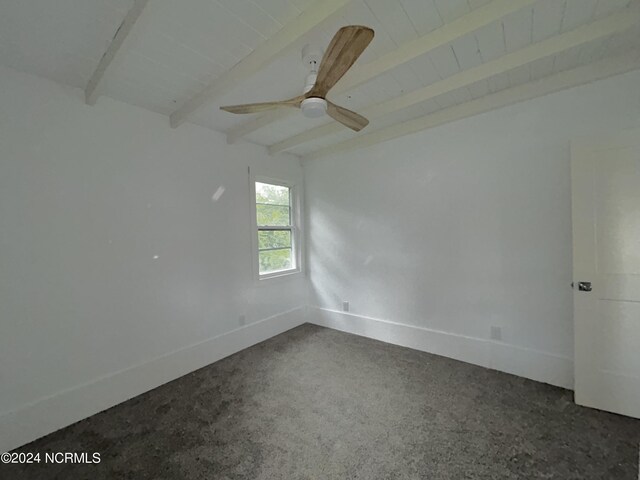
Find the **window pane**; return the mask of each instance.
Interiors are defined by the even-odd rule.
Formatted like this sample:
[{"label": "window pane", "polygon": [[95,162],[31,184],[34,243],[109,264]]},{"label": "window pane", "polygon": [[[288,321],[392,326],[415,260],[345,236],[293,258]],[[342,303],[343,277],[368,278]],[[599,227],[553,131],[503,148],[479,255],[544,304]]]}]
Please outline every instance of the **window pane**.
[{"label": "window pane", "polygon": [[292,248],[285,248],[284,249],[268,250],[259,252],[259,274],[265,274],[293,268]]},{"label": "window pane", "polygon": [[292,223],[291,194],[291,188],[267,183],[255,182],[256,194],[256,219],[258,227],[258,249],[259,271],[261,275],[294,269],[296,267],[293,249],[294,240],[292,230],[268,230],[260,228],[267,227],[290,227]]},{"label": "window pane", "polygon": [[290,204],[290,191],[289,187],[256,182],[256,202],[276,205],[289,206]]},{"label": "window pane", "polygon": [[261,204],[256,204],[257,224],[263,226],[290,226],[290,209],[288,206],[284,206]]},{"label": "window pane", "polygon": [[259,250],[265,249],[282,248],[282,247],[291,248],[291,231],[259,231],[258,235],[259,241]]}]

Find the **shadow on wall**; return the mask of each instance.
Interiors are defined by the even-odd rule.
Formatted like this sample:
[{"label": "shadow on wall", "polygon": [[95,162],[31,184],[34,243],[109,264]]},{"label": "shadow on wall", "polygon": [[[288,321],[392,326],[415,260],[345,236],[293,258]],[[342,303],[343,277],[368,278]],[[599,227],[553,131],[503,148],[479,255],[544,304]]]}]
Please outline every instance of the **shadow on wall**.
[{"label": "shadow on wall", "polygon": [[[390,282],[401,282],[408,285],[415,285],[423,259],[416,258],[402,249],[404,232],[371,216],[359,215],[355,220],[352,214],[332,204],[319,199],[313,201],[314,208],[309,221],[310,295],[310,305],[337,310],[341,310],[343,301],[350,301],[358,313],[365,315],[385,315],[412,301],[419,293],[408,287],[402,294],[388,288]],[[366,241],[373,236],[378,240],[374,243]]]}]

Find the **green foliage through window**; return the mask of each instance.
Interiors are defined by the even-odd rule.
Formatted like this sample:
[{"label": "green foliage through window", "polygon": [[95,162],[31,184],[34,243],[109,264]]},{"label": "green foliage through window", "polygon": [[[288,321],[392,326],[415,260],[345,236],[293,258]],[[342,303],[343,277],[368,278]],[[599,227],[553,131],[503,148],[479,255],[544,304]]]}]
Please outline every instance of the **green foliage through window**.
[{"label": "green foliage through window", "polygon": [[260,275],[295,268],[292,236],[291,215],[291,196],[290,187],[256,182],[256,213],[258,229],[258,247],[259,269]]},{"label": "green foliage through window", "polygon": [[277,249],[279,250],[260,251],[259,254],[260,274],[272,273],[275,272],[290,269],[292,268],[292,249]]},{"label": "green foliage through window", "polygon": [[290,189],[284,186],[261,183],[262,182],[256,182],[256,203],[277,205],[290,206]]},{"label": "green foliage through window", "polygon": [[289,230],[273,231],[263,231],[258,232],[259,238],[259,250],[281,248],[285,247],[287,248],[291,248],[291,233]]},{"label": "green foliage through window", "polygon": [[256,203],[257,220],[258,226],[286,226],[290,225],[290,210],[289,206],[284,206],[264,204],[257,204]]}]

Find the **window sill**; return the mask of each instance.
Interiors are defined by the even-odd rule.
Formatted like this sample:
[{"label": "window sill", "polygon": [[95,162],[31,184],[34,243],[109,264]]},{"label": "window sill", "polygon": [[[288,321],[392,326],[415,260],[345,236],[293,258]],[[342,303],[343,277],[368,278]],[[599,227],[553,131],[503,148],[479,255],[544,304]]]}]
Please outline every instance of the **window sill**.
[{"label": "window sill", "polygon": [[302,273],[302,269],[291,269],[293,270],[288,270],[270,273],[270,274],[259,275],[257,279],[260,284],[266,281],[285,280],[291,277],[298,275]]}]

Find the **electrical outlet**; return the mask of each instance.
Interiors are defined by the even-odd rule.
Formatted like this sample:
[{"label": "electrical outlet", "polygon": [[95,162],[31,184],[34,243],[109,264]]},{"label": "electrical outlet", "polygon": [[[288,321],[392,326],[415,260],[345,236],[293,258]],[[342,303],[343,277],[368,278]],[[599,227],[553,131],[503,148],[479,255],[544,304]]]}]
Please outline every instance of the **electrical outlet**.
[{"label": "electrical outlet", "polygon": [[349,301],[343,301],[343,303],[342,307],[344,312],[349,312],[350,308],[350,306]]},{"label": "electrical outlet", "polygon": [[246,325],[246,315],[243,314],[238,317],[238,322],[240,326],[242,326]]},{"label": "electrical outlet", "polygon": [[490,336],[492,340],[502,341],[502,328],[498,326],[491,326],[490,331]]}]

